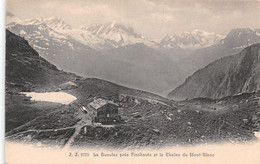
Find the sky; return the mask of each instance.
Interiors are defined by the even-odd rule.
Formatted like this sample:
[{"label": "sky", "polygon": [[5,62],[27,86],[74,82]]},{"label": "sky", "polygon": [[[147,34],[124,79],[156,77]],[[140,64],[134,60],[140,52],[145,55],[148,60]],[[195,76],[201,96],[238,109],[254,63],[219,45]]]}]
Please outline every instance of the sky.
[{"label": "sky", "polygon": [[178,34],[185,31],[191,31],[195,29],[218,33],[224,35],[234,28],[260,28],[260,0],[72,0],[7,0],[6,5],[7,11],[12,13],[22,19],[57,16],[75,28],[79,28],[85,25],[100,23],[117,22],[131,26],[138,32],[151,39],[161,39],[167,35]]}]

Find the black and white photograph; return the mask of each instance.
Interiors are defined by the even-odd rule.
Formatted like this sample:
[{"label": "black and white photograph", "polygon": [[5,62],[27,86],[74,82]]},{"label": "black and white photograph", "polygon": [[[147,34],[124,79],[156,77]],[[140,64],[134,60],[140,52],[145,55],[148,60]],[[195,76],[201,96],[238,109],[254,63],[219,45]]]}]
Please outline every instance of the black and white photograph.
[{"label": "black and white photograph", "polygon": [[[161,162],[174,163],[260,163],[260,15],[260,0],[254,0],[73,0],[6,0],[5,23],[5,95],[4,99],[5,121],[5,164],[56,163],[130,163],[157,163]],[[236,160],[228,160],[229,156]]]}]

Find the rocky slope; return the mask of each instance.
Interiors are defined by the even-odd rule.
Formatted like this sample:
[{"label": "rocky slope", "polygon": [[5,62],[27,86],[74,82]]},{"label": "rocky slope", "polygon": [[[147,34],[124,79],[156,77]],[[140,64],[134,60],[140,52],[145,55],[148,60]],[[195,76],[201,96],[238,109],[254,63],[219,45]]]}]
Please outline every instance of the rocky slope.
[{"label": "rocky slope", "polygon": [[51,23],[51,19],[33,19],[28,21],[18,22],[12,22],[7,25],[7,29],[16,34],[28,40],[30,45],[45,59],[50,62],[54,64],[59,68],[68,71],[73,71],[73,66],[75,63],[74,59],[80,59],[87,53],[94,54],[95,50],[79,42],[64,34],[57,31],[58,30],[50,27],[52,26],[56,26],[60,28],[62,27],[65,28],[66,26],[63,27],[62,20],[57,20],[58,24],[55,25]]},{"label": "rocky slope", "polygon": [[169,93],[168,97],[176,99],[194,98],[198,97],[219,98],[232,95],[243,93],[256,91],[260,89],[260,44],[255,44],[242,50],[239,54],[232,56],[225,57],[214,62],[202,69],[197,71],[191,76],[186,79],[184,83]]},{"label": "rocky slope", "polygon": [[260,42],[260,30],[258,29],[238,28],[239,29],[235,29],[231,30],[229,34],[223,39],[218,42],[218,43],[208,47],[200,49],[192,53],[187,57],[178,62],[181,64],[178,66],[184,70],[190,75],[195,72],[195,71],[204,67],[210,63],[225,56],[228,56],[233,55],[239,52],[244,48],[253,44],[258,43]]},{"label": "rocky slope", "polygon": [[29,44],[26,40],[14,34],[7,30],[6,31],[6,80],[7,88],[10,89],[15,88],[21,90],[37,90],[37,88],[41,90],[55,88],[60,84],[73,79],[74,79],[78,76],[58,70],[55,66],[51,64],[41,57],[39,55]]}]

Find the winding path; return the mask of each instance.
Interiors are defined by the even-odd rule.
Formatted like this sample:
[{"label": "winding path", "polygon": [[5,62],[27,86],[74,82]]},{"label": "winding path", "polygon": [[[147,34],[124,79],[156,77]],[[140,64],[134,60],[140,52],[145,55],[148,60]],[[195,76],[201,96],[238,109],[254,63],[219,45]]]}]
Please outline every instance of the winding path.
[{"label": "winding path", "polygon": [[[87,125],[91,125],[93,124],[92,120],[94,116],[94,112],[88,105],[87,108],[86,107],[88,113],[87,114],[82,112],[79,105],[79,109],[78,115],[81,119],[76,125],[68,127],[53,129],[45,129],[41,130],[33,129],[28,130],[16,133],[5,137],[7,139],[14,137],[18,137],[23,134],[29,132],[38,132],[36,133],[45,132],[53,132],[62,130],[73,129],[74,127],[75,131],[74,134],[71,136],[64,146],[63,149],[69,149],[71,145],[80,132],[80,131],[83,127]],[[18,129],[22,127],[17,128]],[[24,124],[23,126],[25,126]]]},{"label": "winding path", "polygon": [[84,113],[79,109],[80,110],[79,115],[80,116],[82,117],[81,121],[78,122],[74,127],[75,127],[75,131],[74,133],[69,139],[66,144],[65,144],[63,149],[66,150],[70,149],[71,144],[73,143],[75,139],[78,135],[79,134],[81,129],[85,126],[87,125],[91,125],[93,124],[92,120],[94,116],[94,112],[88,105],[86,108],[88,113],[86,114]]},{"label": "winding path", "polygon": [[92,123],[92,118],[87,115],[83,117],[81,121],[78,122],[75,126],[75,130],[74,134],[70,137],[66,144],[65,144],[63,149],[67,150],[68,149],[69,149],[71,145],[74,141],[76,137],[80,132],[80,131],[82,128],[83,127],[87,125],[91,125]]},{"label": "winding path", "polygon": [[56,129],[44,129],[42,130],[32,129],[25,131],[19,132],[6,137],[6,139],[10,138],[15,136],[16,137],[25,133],[30,132],[38,132],[36,133],[45,132],[50,132],[64,130],[75,128],[75,126],[71,126],[71,127],[60,128]]}]

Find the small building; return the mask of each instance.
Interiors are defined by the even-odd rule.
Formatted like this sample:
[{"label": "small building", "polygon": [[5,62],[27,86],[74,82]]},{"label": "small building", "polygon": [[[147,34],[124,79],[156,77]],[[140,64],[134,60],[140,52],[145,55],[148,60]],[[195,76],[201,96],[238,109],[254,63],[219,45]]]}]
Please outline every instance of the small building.
[{"label": "small building", "polygon": [[118,122],[120,121],[120,117],[118,113],[118,105],[112,101],[103,99],[101,98],[95,98],[89,105],[93,110],[94,108],[95,114],[95,122],[106,123],[113,123]]}]

